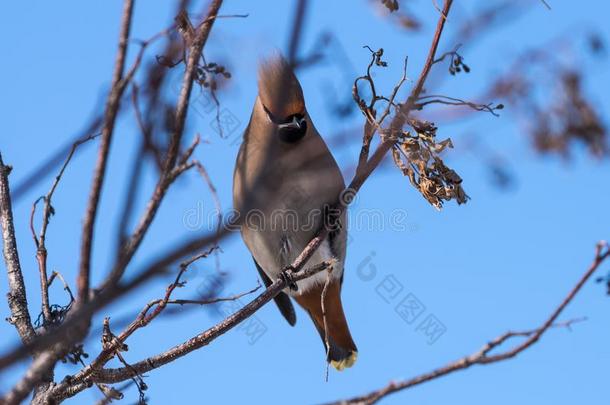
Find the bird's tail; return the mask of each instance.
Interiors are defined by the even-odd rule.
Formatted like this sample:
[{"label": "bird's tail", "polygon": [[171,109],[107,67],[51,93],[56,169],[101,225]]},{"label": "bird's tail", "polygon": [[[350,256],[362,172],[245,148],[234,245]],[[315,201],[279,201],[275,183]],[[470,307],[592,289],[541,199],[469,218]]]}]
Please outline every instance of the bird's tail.
[{"label": "bird's tail", "polygon": [[303,293],[293,296],[296,300],[310,315],[322,339],[325,349],[327,349],[326,343],[328,339],[328,348],[327,361],[336,369],[340,371],[351,366],[356,362],[358,352],[355,344],[352,339],[343,310],[340,295],[340,284],[339,280],[334,280],[329,284],[325,297],[324,306],[326,314],[326,332],[324,325],[324,316],[322,310],[321,300],[323,285],[317,286]]}]

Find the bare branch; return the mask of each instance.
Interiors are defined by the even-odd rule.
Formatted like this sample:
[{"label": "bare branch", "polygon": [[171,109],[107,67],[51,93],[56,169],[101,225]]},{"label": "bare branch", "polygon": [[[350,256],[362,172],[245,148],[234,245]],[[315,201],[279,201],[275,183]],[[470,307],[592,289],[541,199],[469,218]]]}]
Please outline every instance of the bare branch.
[{"label": "bare branch", "polygon": [[95,221],[105,175],[108,156],[116,119],[125,85],[123,81],[123,76],[133,11],[134,0],[125,0],[123,6],[123,12],[119,37],[119,42],[111,88],[107,101],[102,129],[102,135],[88,203],[83,223],[79,270],[79,275],[77,281],[77,291],[79,300],[86,303],[89,299],[89,284],[91,265],[92,244]]},{"label": "bare branch", "polygon": [[[181,286],[181,278],[183,274],[194,261],[205,258],[217,248],[214,247],[193,257],[186,261],[180,264],[180,269],[173,283],[168,286],[164,298],[160,300],[153,301],[147,305],[145,307],[131,324],[122,332],[116,338],[113,344],[107,345],[94,361],[79,374],[80,378],[84,378],[101,367],[106,363],[132,334],[138,329],[146,326],[164,310],[173,292],[176,288]],[[148,312],[154,306],[156,306],[153,312],[149,315]]]},{"label": "bare branch", "polygon": [[102,384],[98,385],[104,396],[104,397],[95,404],[98,405],[107,405],[111,404],[114,400],[118,400],[123,399],[124,395],[123,392],[135,383],[132,381],[130,381],[116,388]]},{"label": "bare branch", "polygon": [[[187,240],[148,265],[145,269],[127,283],[119,285],[112,289],[102,288],[93,302],[96,305],[88,305],[77,310],[74,314],[75,319],[85,316],[89,316],[98,311],[110,302],[166,270],[169,266],[192,252],[202,248],[219,239],[220,235],[214,234]],[[393,144],[393,141],[385,140],[379,146],[371,158],[363,166],[358,168],[354,178],[344,192],[352,195],[356,193],[381,161]],[[300,271],[326,237],[329,230],[324,226],[304,249],[287,269],[294,272]],[[36,347],[44,346],[61,339],[76,322],[69,319],[62,326],[46,336],[36,340]],[[0,358],[0,369],[15,362],[24,355],[24,348],[17,348],[11,353]],[[434,56],[444,24],[444,18],[440,17],[439,21],[428,58],[429,63],[434,60]],[[147,213],[142,221],[132,236],[132,240],[140,242],[144,232],[152,218]],[[124,270],[126,262],[116,264],[111,275],[103,285],[104,288],[110,285],[114,279],[118,279]],[[391,127],[400,129],[406,120],[405,115],[409,110],[403,107],[400,114],[395,115]],[[157,190],[154,194],[147,212],[154,213],[160,203],[157,191],[163,194],[164,190]],[[431,66],[426,65],[422,71],[418,83],[423,83]],[[127,252],[133,252],[136,246],[128,244],[126,248]],[[447,0],[445,4],[445,15],[447,15],[451,2]],[[419,97],[419,93],[412,91],[410,99]],[[338,208],[341,213],[347,205],[341,204]],[[228,232],[227,226],[221,235],[225,236]],[[295,24],[295,29],[299,25]]]},{"label": "bare branch", "polygon": [[75,299],[71,290],[69,286],[63,276],[59,272],[55,271],[53,271],[48,281],[48,287],[50,288],[55,278],[59,278],[61,281],[63,285],[63,289],[68,293],[70,299],[70,303],[74,302],[76,300]]},{"label": "bare branch", "polygon": [[[83,302],[88,302],[90,263],[94,224],[105,173],[108,152],[121,97],[125,86],[121,84],[125,60],[133,7],[133,0],[124,0],[123,13],[119,46],[111,90],[108,98],[104,120],[102,127],[102,137],[88,205],[84,221],[81,249],[81,260],[77,282],[79,300]],[[34,402],[39,401],[46,391],[53,377],[52,371],[56,361],[69,351],[70,341],[48,347],[44,352],[37,356],[25,375],[8,395],[15,404],[28,395],[31,390],[35,388]],[[38,257],[41,269],[41,283],[45,304],[48,310],[48,291],[46,272],[46,257],[44,253]],[[79,331],[84,335],[87,329],[82,327]],[[46,231],[43,218],[43,238]],[[47,317],[51,311],[45,311]],[[47,384],[39,384],[42,380]],[[49,213],[45,212],[45,216]]]},{"label": "bare branch", "polygon": [[201,162],[195,159],[193,163],[194,163],[199,173],[207,185],[214,201],[215,207],[217,211],[217,223],[218,221],[216,232],[217,237],[216,244],[217,246],[221,234],[222,218],[222,209],[219,196],[217,190],[212,181],[207,171]]},{"label": "bare branch", "polygon": [[[99,128],[102,121],[101,116],[95,116],[85,127],[85,129],[81,131],[70,140],[60,147],[60,149],[54,153],[44,161],[40,165],[36,167],[19,183],[14,188],[11,193],[11,197],[14,203],[18,202],[34,185],[45,179],[47,175],[57,167],[65,160],[65,156],[69,153],[74,143],[82,139],[89,137],[91,133],[95,133]],[[97,107],[93,110],[97,111]]]},{"label": "bare branch", "polygon": [[[397,115],[397,117],[403,117],[402,123],[404,124],[406,118],[405,114],[413,108],[413,104],[418,98],[422,91],[431,68],[434,63],[436,53],[447,17],[453,1],[451,0],[445,0],[441,16],[438,21],[437,26],[428,55],[426,62],[415,86],[412,91],[407,104],[406,112],[402,114]],[[401,123],[401,121],[397,121],[395,124]]]},{"label": "bare branch", "polygon": [[[433,63],[445,22],[453,0],[445,0],[442,14],[438,21],[437,26],[428,55],[426,62],[420,74],[416,84],[405,104],[399,110],[394,117],[390,125],[390,131],[400,131],[405,123],[409,113],[414,106],[414,101],[418,99],[420,95],[428,75]],[[370,159],[359,163],[356,169],[356,173],[349,185],[342,193],[343,195],[348,194],[353,197],[359,190],[364,183],[379,164],[396,141],[391,137],[383,139]],[[291,268],[298,270],[306,263],[326,237],[329,231],[327,227],[323,227],[299,255],[292,264]],[[338,210],[340,214],[346,209],[347,204],[339,204]]]},{"label": "bare branch", "polygon": [[419,98],[418,102],[414,107],[421,110],[425,106],[433,103],[455,106],[465,106],[477,111],[488,112],[497,117],[500,115],[495,111],[504,109],[504,104],[493,105],[493,103],[483,104],[476,103],[452,97],[441,95],[427,95]]},{"label": "bare branch", "polygon": [[280,277],[255,299],[219,323],[193,337],[185,342],[159,354],[133,364],[128,367],[113,369],[104,369],[95,371],[88,377],[82,377],[91,370],[86,368],[73,377],[69,384],[64,382],[56,386],[53,392],[53,397],[58,400],[74,395],[86,388],[93,382],[100,383],[114,383],[123,381],[160,367],[181,357],[191,352],[207,345],[217,338],[230,330],[249,317],[272,299],[291,283],[307,278],[325,269],[334,263],[327,261],[300,271],[289,270],[285,273],[286,277]]},{"label": "bare branch", "polygon": [[8,302],[11,313],[9,320],[16,328],[23,343],[27,344],[35,338],[36,334],[34,330],[28,308],[25,286],[19,258],[15,234],[8,176],[13,168],[5,166],[0,153],[0,218],[2,225],[3,249],[3,253],[7,271],[9,288],[8,297]]},{"label": "bare branch", "polygon": [[176,109],[174,127],[166,157],[163,170],[147,207],[136,228],[121,250],[119,259],[101,288],[103,289],[114,284],[119,280],[128,264],[138,248],[155,216],[168,188],[173,180],[171,174],[177,159],[180,145],[182,138],[188,109],[188,105],[198,62],[218,12],[222,4],[222,0],[215,0],[210,4],[207,18],[198,27],[189,47],[189,53],[180,94]]},{"label": "bare branch", "polygon": [[[575,319],[564,322],[556,322],[558,317],[599,267],[610,255],[610,249],[607,243],[602,241],[597,244],[594,260],[580,279],[560,304],[540,327],[532,330],[522,331],[509,331],[497,337],[486,344],[478,351],[473,354],[451,362],[444,366],[404,381],[392,382],[380,389],[361,396],[331,403],[335,405],[362,404],[372,404],[393,393],[410,388],[452,373],[466,369],[474,365],[484,365],[503,361],[514,357],[530,347],[538,341],[545,332],[552,328],[564,327],[569,328],[574,323],[583,319]],[[497,354],[489,353],[514,337],[528,337],[525,341],[511,348]]]},{"label": "bare branch", "polygon": [[324,341],[326,352],[326,357],[327,359],[325,367],[325,380],[328,381],[329,363],[328,359],[330,352],[330,345],[328,333],[328,327],[326,313],[326,297],[328,288],[330,284],[333,267],[329,266],[327,269],[327,275],[323,289],[321,295],[321,306],[323,322],[324,336]]},{"label": "bare branch", "polygon": [[[61,356],[61,350],[57,344],[52,347],[47,349],[34,358],[34,360],[24,375],[12,388],[4,397],[0,397],[0,404],[7,405],[18,405],[43,381],[50,380],[49,372],[54,366],[57,361],[57,358]],[[37,403],[33,399],[32,403]]]},{"label": "bare branch", "polygon": [[[30,222],[30,226],[35,245],[37,249],[36,256],[39,268],[41,289],[42,303],[43,325],[45,327],[54,322],[50,308],[48,291],[51,280],[48,279],[47,266],[46,231],[51,218],[55,212],[52,202],[53,195],[61,179],[77,148],[81,145],[99,136],[99,133],[89,135],[76,141],[72,146],[64,162],[55,178],[49,191],[45,196],[41,197],[34,202],[31,213]],[[33,221],[37,204],[40,200],[44,201],[41,230],[38,236],[35,234]],[[62,279],[66,288],[65,280]],[[69,296],[73,297],[71,291]]]}]

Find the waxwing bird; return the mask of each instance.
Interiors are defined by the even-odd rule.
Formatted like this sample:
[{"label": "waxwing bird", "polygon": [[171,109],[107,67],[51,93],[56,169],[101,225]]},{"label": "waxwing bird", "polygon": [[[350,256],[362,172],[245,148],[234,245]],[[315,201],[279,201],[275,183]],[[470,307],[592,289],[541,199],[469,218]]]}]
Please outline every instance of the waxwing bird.
[{"label": "waxwing bird", "polygon": [[[312,122],[306,108],[301,86],[289,64],[279,55],[260,64],[258,76],[258,93],[237,159],[234,175],[233,202],[241,218],[241,235],[253,257],[255,266],[267,286],[279,277],[284,269],[294,261],[324,223],[328,209],[335,207],[345,186],[339,167]],[[353,366],[357,357],[357,349],[352,339],[344,313],[340,296],[343,279],[343,268],[346,252],[346,215],[344,211],[336,220],[328,236],[305,266],[311,266],[326,260],[337,260],[330,275],[325,270],[298,282],[274,298],[277,306],[290,325],[295,325],[296,316],[290,296],[309,314],[325,345],[325,333],[321,299],[326,279],[330,277],[324,300],[329,348],[326,360],[338,370]]]}]

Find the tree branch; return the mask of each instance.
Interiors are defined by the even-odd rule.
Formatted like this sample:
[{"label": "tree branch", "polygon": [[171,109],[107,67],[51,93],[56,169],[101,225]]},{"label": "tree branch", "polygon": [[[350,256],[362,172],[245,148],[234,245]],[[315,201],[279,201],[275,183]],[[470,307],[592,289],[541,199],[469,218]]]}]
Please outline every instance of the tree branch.
[{"label": "tree branch", "polygon": [[[438,21],[437,26],[428,55],[426,62],[420,74],[416,85],[413,89],[407,101],[397,112],[390,125],[390,129],[391,133],[401,130],[414,106],[414,101],[418,99],[425,83],[427,77],[435,59],[436,52],[445,23],[446,16],[448,15],[453,0],[445,0],[441,16]],[[359,162],[354,177],[347,188],[342,193],[342,202],[336,207],[339,215],[343,212],[364,183],[383,159],[396,140],[392,135],[384,139],[375,151],[371,158],[367,161]],[[323,227],[317,234],[308,244],[292,264],[291,268],[298,270],[305,264],[317,249],[327,236],[329,231],[328,227]],[[344,198],[349,195],[349,199]]]},{"label": "tree branch", "polygon": [[[30,222],[30,226],[34,242],[37,248],[36,257],[39,268],[41,289],[42,303],[43,325],[47,327],[54,322],[50,309],[48,288],[52,280],[48,279],[47,265],[46,233],[51,217],[55,212],[52,203],[52,197],[67,167],[76,151],[79,146],[97,137],[100,134],[92,134],[76,141],[72,146],[64,162],[54,180],[48,193],[35,201],[32,207]],[[34,228],[34,218],[37,204],[40,200],[44,201],[41,229],[37,237]],[[62,282],[67,286],[65,282],[62,277]]]},{"label": "tree branch", "polygon": [[[329,403],[328,405],[372,404],[389,395],[399,391],[404,390],[458,371],[464,370],[474,365],[484,365],[503,361],[514,357],[535,344],[545,332],[554,327],[565,327],[569,328],[572,324],[581,320],[579,319],[556,323],[558,317],[599,267],[610,255],[610,249],[606,242],[599,242],[597,246],[594,260],[580,279],[560,304],[540,327],[532,330],[522,331],[509,331],[497,337],[486,344],[478,351],[470,355],[451,362],[444,366],[404,381],[392,382],[382,388],[361,396]],[[494,355],[490,355],[490,351],[497,348],[507,341],[515,337],[527,337],[526,340],[512,348]]]},{"label": "tree branch", "polygon": [[[229,228],[225,228],[220,236],[216,233],[187,240],[148,265],[140,273],[127,283],[123,285],[116,285],[111,289],[105,288],[112,284],[113,279],[119,279],[124,270],[126,263],[117,263],[109,277],[103,285],[92,304],[78,309],[73,314],[75,319],[91,315],[112,301],[164,271],[174,263],[189,254],[219,240],[221,236],[226,236]],[[359,169],[350,184],[342,194],[355,195],[364,182],[378,165],[394,142],[386,139],[380,145],[365,165]],[[327,227],[322,227],[315,236],[287,269],[297,272],[302,268],[326,237],[328,233]],[[75,324],[75,320],[69,319],[50,335],[42,337],[35,342],[36,347],[44,346],[62,339]],[[17,348],[11,353],[0,358],[0,369],[15,362],[24,355],[24,348]],[[433,60],[444,22],[439,20],[428,60]],[[402,108],[400,114],[396,114],[392,122],[392,128],[401,128],[406,120],[405,113],[409,111]],[[160,202],[155,192],[150,203],[154,206],[147,209],[147,213],[154,213]],[[132,235],[132,240],[141,241],[143,228],[139,227]],[[425,66],[418,81],[423,83],[429,71],[429,66]],[[446,0],[443,14],[447,15],[451,1]],[[347,208],[347,204],[338,204],[337,208],[341,213]],[[135,245],[129,243],[126,251],[133,252]],[[146,213],[144,218],[148,224],[153,220]],[[412,92],[410,98],[416,98],[420,95]],[[297,21],[301,18],[297,14]],[[295,29],[300,24],[295,24]]]},{"label": "tree branch", "polygon": [[7,271],[9,288],[8,298],[8,302],[11,313],[9,320],[16,328],[22,341],[26,345],[35,338],[36,334],[32,324],[28,308],[25,286],[19,258],[15,234],[8,176],[12,168],[9,166],[5,166],[0,153],[0,218],[2,227],[3,247],[3,253]]},{"label": "tree branch", "polygon": [[[208,37],[222,3],[222,0],[215,0],[210,4],[206,19],[200,24],[189,46],[189,52],[180,95],[177,103],[175,115],[175,122],[164,164],[164,167],[151,198],[144,213],[134,231],[123,247],[118,260],[108,277],[101,287],[103,289],[115,284],[121,277],[143,239],[159,208],[168,188],[173,180],[172,173],[178,154],[184,130],[190,96],[199,60]],[[180,29],[180,21],[178,25]]]},{"label": "tree branch", "polygon": [[[191,338],[185,342],[159,354],[122,368],[96,370],[91,373],[87,367],[68,381],[63,382],[53,390],[53,397],[58,401],[74,395],[87,388],[93,383],[114,383],[126,380],[160,367],[186,355],[191,352],[207,345],[245,320],[271,300],[291,283],[307,278],[333,265],[332,261],[326,261],[300,271],[287,270],[286,277],[280,277],[256,298],[221,322]],[[82,377],[89,374],[89,377]]]},{"label": "tree branch", "polygon": [[89,299],[89,291],[93,234],[97,211],[105,176],[108,156],[117,114],[123,93],[126,86],[123,80],[123,76],[133,13],[134,0],[124,0],[118,49],[113,76],[111,89],[107,100],[101,138],[96,165],[94,172],[90,195],[83,223],[79,270],[77,282],[77,290],[78,300],[86,303]]}]

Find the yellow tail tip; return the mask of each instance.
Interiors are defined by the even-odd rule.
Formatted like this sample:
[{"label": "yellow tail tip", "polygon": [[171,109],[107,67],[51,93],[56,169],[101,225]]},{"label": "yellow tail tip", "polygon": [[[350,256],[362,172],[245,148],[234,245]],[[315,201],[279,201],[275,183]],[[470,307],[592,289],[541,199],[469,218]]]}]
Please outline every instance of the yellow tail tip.
[{"label": "yellow tail tip", "polygon": [[330,364],[338,371],[343,371],[344,369],[352,367],[355,363],[357,361],[358,353],[357,351],[352,351],[350,355],[347,357],[338,361],[334,360],[331,360]]}]

